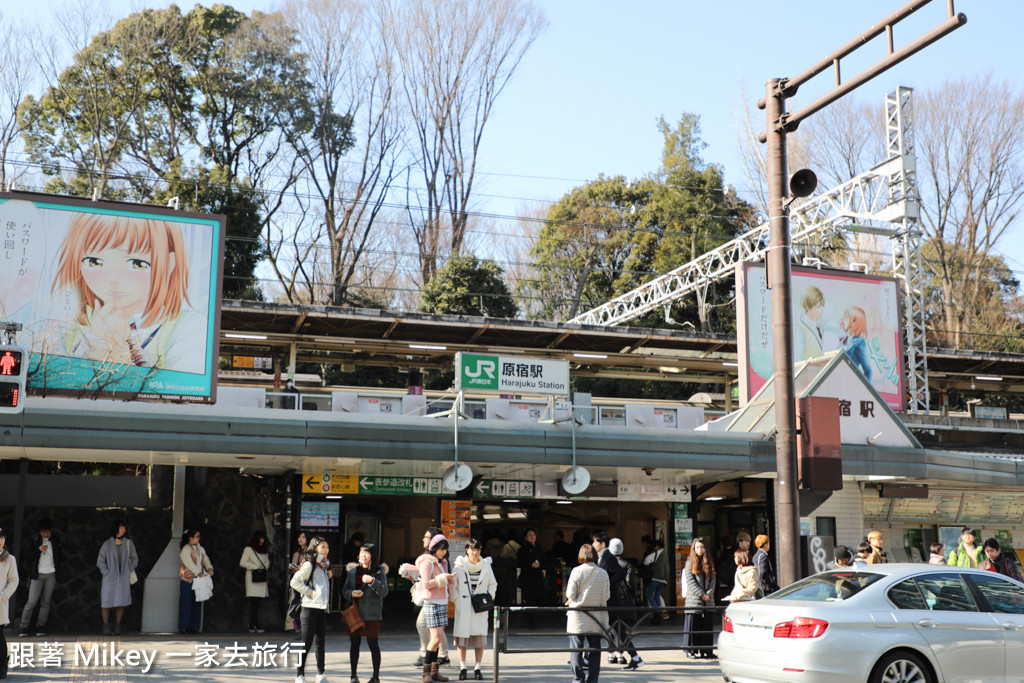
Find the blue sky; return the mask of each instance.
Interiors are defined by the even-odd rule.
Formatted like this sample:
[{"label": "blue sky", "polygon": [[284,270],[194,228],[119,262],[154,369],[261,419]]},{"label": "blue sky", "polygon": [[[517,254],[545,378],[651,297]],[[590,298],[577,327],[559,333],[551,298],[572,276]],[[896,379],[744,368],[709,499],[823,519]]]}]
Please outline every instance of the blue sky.
[{"label": "blue sky", "polygon": [[[633,3],[605,0],[539,0],[551,24],[525,58],[495,109],[483,142],[477,211],[511,217],[533,200],[550,201],[599,174],[639,177],[658,168],[662,143],[655,123],[660,115],[673,122],[683,111],[700,115],[707,161],[723,165],[728,182],[742,189],[745,183],[737,149],[737,130],[744,106],[763,95],[765,81],[772,76],[794,76],[903,5],[904,0],[786,0],[722,0],[713,3],[688,0],[642,0]],[[1024,21],[1024,0],[957,0],[955,9],[968,15],[968,24],[858,90],[851,96],[882,107],[884,95],[901,85],[927,90],[949,78],[991,73],[1014,82],[1024,66],[1019,37]],[[946,0],[936,0],[896,26],[895,45],[902,46],[946,19]],[[884,57],[884,43],[877,39],[843,62],[843,75],[847,78]],[[797,103],[806,102],[831,89],[831,71],[802,87]],[[281,3],[259,0],[230,3],[242,10],[272,10]],[[1012,268],[1024,272],[1024,249],[1013,250]],[[116,0],[111,5],[123,14],[140,3]],[[168,3],[146,2],[151,7]]]}]

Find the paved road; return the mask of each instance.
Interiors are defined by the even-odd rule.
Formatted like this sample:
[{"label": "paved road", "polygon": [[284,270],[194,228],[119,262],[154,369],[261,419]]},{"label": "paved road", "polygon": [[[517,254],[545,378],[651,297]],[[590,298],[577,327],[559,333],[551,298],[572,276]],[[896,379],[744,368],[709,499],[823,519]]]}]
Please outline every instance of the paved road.
[{"label": "paved road", "polygon": [[[94,635],[19,638],[8,632],[8,645],[18,648],[17,657],[23,657],[31,648],[35,667],[13,667],[7,680],[17,683],[67,682],[72,683],[161,683],[173,681],[204,683],[238,683],[254,681],[294,681],[293,654],[288,654],[289,633],[262,634],[258,639],[252,634],[215,634],[192,637],[127,635],[119,638],[105,638]],[[637,672],[627,672],[602,660],[601,681],[607,683],[658,681],[662,683],[717,683],[722,680],[717,662],[686,659],[680,651],[644,651],[642,647],[676,646],[680,640],[675,633],[655,631],[638,634],[636,643],[648,665]],[[571,680],[567,653],[501,654],[499,680],[503,683],[533,683]],[[382,682],[419,681],[419,670],[413,667],[419,644],[413,632],[381,634]],[[331,683],[349,682],[349,639],[334,629],[327,637],[327,674]],[[546,649],[568,645],[564,633],[552,628],[511,635],[508,647],[518,649]],[[369,654],[364,642],[358,677],[365,682],[372,674]],[[493,652],[487,649],[482,670],[487,681],[494,681]],[[456,681],[459,668],[455,664],[443,668],[444,675]],[[315,660],[311,655],[307,670],[309,683],[315,680]],[[209,655],[218,665],[196,663]],[[110,660],[111,651],[118,655],[116,663]],[[59,656],[53,643],[62,648]],[[280,665],[287,655],[288,666]],[[268,665],[272,653],[275,665]],[[146,674],[147,661],[153,662]],[[472,652],[469,667],[472,677]]]}]

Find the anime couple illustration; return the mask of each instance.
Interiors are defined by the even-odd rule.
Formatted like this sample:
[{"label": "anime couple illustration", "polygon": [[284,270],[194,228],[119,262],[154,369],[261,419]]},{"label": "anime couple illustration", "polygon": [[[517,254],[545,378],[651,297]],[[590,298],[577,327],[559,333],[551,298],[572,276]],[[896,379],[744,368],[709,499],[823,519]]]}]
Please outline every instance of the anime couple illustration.
[{"label": "anime couple illustration", "polygon": [[[813,285],[805,290],[801,300],[803,314],[800,319],[799,331],[803,344],[802,360],[806,360],[823,355],[824,350],[834,345],[825,341],[826,328],[823,319],[825,307],[825,299],[822,291]],[[868,326],[865,312],[861,307],[852,305],[845,309],[839,323],[839,328],[842,332],[837,341],[868,381],[872,379],[872,373],[867,346]]]},{"label": "anime couple illustration", "polygon": [[73,319],[64,325],[59,354],[112,364],[200,373],[205,372],[206,318],[192,309],[188,294],[190,272],[186,245],[180,227],[173,222],[133,217],[82,213],[73,218],[60,250],[51,292],[70,294]]}]

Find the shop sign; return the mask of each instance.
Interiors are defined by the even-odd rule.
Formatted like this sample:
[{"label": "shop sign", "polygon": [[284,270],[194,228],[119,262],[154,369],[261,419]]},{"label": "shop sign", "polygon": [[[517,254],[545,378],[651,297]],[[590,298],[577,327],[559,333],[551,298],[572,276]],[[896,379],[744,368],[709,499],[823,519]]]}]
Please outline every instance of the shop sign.
[{"label": "shop sign", "polygon": [[481,479],[474,488],[474,498],[534,498],[536,494],[536,486],[534,480],[495,480]]},{"label": "shop sign", "polygon": [[691,501],[690,487],[686,485],[670,484],[618,484],[617,498],[636,501],[674,501],[687,502]]},{"label": "shop sign", "polygon": [[456,390],[484,391],[502,393],[557,395],[564,396],[569,395],[569,361],[524,357],[472,354],[460,352],[456,354]]},{"label": "shop sign", "polygon": [[325,494],[341,495],[358,493],[358,477],[354,475],[343,475],[327,473],[318,474],[305,473],[302,480],[302,493]]},{"label": "shop sign", "polygon": [[358,480],[359,493],[369,495],[413,495],[436,496],[443,494],[442,478],[422,477],[380,476],[362,476]]}]

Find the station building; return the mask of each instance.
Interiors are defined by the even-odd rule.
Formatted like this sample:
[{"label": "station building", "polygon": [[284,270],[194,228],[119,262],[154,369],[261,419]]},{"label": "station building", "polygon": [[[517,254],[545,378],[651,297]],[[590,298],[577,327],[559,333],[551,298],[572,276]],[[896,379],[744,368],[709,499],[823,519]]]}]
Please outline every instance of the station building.
[{"label": "station building", "polygon": [[[222,368],[215,405],[187,405],[31,396],[20,414],[3,416],[0,431],[0,525],[25,537],[42,515],[52,517],[75,572],[59,585],[54,629],[99,630],[98,573],[91,568],[112,518],[126,518],[142,560],[129,625],[155,632],[173,629],[168,596],[177,591],[177,542],[184,528],[199,528],[217,571],[217,587],[206,621],[211,630],[239,630],[243,625],[243,573],[237,563],[252,530],[265,529],[272,546],[271,598],[264,607],[264,623],[282,625],[288,561],[299,531],[326,535],[339,563],[347,540],[357,531],[382,548],[382,557],[391,567],[418,554],[425,527],[440,525],[456,540],[502,538],[536,528],[542,549],[551,549],[557,530],[570,545],[576,532],[603,530],[624,540],[627,558],[640,559],[644,535],[663,539],[681,564],[694,537],[702,537],[716,550],[738,532],[774,534],[775,460],[772,402],[755,398],[741,409],[731,401],[729,388],[735,383],[735,339],[663,330],[596,327],[224,301],[220,325]],[[1016,548],[1024,544],[1024,473],[1019,455],[1022,433],[1015,420],[893,414],[839,353],[804,366],[801,396],[839,399],[850,404],[841,424],[842,488],[807,503],[801,526],[807,537],[805,574],[816,569],[834,544],[856,545],[870,529],[882,529],[892,559],[926,559],[928,545],[967,524]],[[576,392],[557,401],[526,395],[423,391],[417,383],[391,390],[319,386],[316,378],[297,376],[297,394],[274,387],[276,374],[300,362],[395,365],[410,370],[450,367],[457,352],[565,360],[572,376],[702,381],[727,387],[724,394],[698,396],[687,402],[608,399]],[[445,485],[457,460],[472,472],[468,485],[455,491]],[[580,494],[565,490],[566,475],[584,468],[590,483]],[[412,611],[399,581],[389,610]],[[551,595],[557,595],[559,573],[551,571]]]}]

